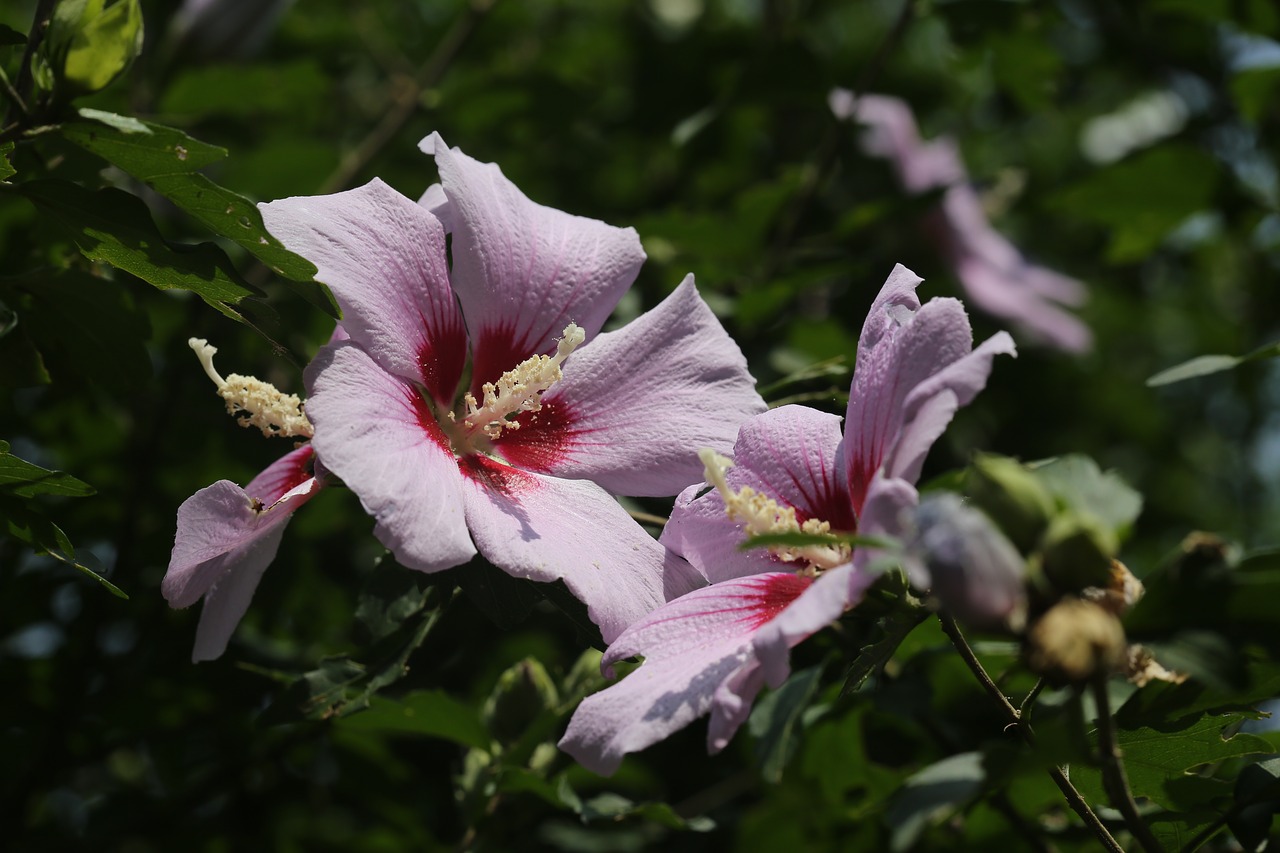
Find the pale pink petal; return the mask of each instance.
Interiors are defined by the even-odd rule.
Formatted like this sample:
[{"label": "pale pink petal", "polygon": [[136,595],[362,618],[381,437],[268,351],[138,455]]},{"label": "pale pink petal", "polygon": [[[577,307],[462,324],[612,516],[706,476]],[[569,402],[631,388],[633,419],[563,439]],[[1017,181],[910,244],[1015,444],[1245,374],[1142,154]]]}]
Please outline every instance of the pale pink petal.
[{"label": "pale pink petal", "polygon": [[1073,314],[1059,307],[1035,289],[1031,282],[1049,282],[1053,279],[1040,277],[1040,273],[1053,273],[1025,265],[1011,272],[991,265],[976,257],[962,256],[953,261],[955,271],[973,305],[991,315],[1010,321],[1029,339],[1075,353],[1087,352],[1092,347],[1092,334],[1088,326]]},{"label": "pale pink petal", "polygon": [[521,471],[480,455],[461,459],[467,520],[479,552],[509,574],[541,582],[563,580],[572,593],[587,606],[589,615],[607,642],[612,642],[624,629],[668,600],[701,584],[701,578],[682,560],[674,559],[600,487],[585,480],[567,480]]},{"label": "pale pink petal", "polygon": [[[914,116],[908,105],[900,99],[876,95],[862,95],[851,105],[844,99],[838,99],[832,106],[852,115],[865,127],[861,147],[870,155],[889,159],[896,170],[903,186],[911,192],[919,193],[967,180],[967,174],[954,141],[946,138],[925,142],[921,140]],[[836,111],[837,118],[846,118]]]},{"label": "pale pink petal", "polygon": [[[606,653],[605,664],[609,667],[618,660],[640,653],[645,663],[618,683],[586,699],[575,713],[559,746],[588,768],[605,775],[615,772],[625,754],[642,750],[710,711],[717,689],[741,669],[753,667],[751,636],[809,586],[811,582],[789,573],[775,573],[722,583],[693,592],[658,609],[623,633]],[[722,700],[723,725],[743,716],[741,707],[734,709]],[[735,683],[754,696],[752,679],[748,678]]]},{"label": "pale pink petal", "polygon": [[196,493],[179,507],[175,540],[170,563],[162,584],[162,593],[174,608],[185,608],[204,596],[192,661],[211,660],[222,654],[234,629],[243,616],[262,575],[276,555],[288,518],[323,486],[310,472],[313,456],[311,445],[303,445],[268,467],[243,489],[228,481],[220,481]]},{"label": "pale pink petal", "polygon": [[519,430],[505,432],[496,445],[512,465],[565,477],[591,479],[612,493],[636,496],[669,496],[701,478],[702,466],[696,452],[705,446],[726,454],[731,449],[739,423],[766,409],[742,354],[698,294],[690,275],[667,299],[620,330],[601,334],[573,353],[564,364],[564,378],[543,397],[543,410],[521,414]]},{"label": "pale pink petal", "polygon": [[[849,490],[856,511],[861,512],[869,480],[893,451],[904,426],[906,398],[916,386],[946,366],[971,352],[972,338],[967,317],[958,300],[936,298],[914,312],[899,298],[883,304],[878,299],[867,319],[859,349],[846,417],[843,457],[848,473]],[[895,294],[900,288],[901,275],[890,276]]]},{"label": "pale pink petal", "polygon": [[[800,406],[783,406],[744,421],[733,449],[734,464],[726,478],[731,489],[750,488],[796,510],[798,520],[818,519],[829,522],[835,531],[854,532],[858,527],[844,482],[843,467],[837,463],[837,451],[841,438],[839,417]],[[662,543],[684,557],[713,583],[763,572],[792,569],[765,549],[739,550],[746,537],[741,524],[728,518],[721,495],[705,486],[687,488],[677,500],[661,538]]]},{"label": "pale pink petal", "polygon": [[364,187],[334,195],[290,198],[259,205],[267,226],[286,246],[318,266],[317,279],[329,285],[343,313],[343,326],[352,339],[366,349],[384,370],[410,381],[423,383],[441,405],[450,405],[466,359],[467,347],[463,321],[450,286],[443,229],[435,217],[376,178]]},{"label": "pale pink petal", "polygon": [[323,349],[307,368],[307,413],[316,427],[313,443],[321,460],[358,496],[366,511],[376,519],[375,535],[406,567],[432,572],[464,563],[476,553],[466,527],[462,491],[462,478],[448,442],[435,419],[429,404],[416,388],[382,370],[364,350],[352,343],[343,343]]},{"label": "pale pink petal", "polygon": [[885,475],[914,482],[918,479],[923,462],[928,450],[945,429],[957,408],[968,405],[985,386],[991,370],[994,357],[1001,354],[1016,356],[1016,349],[1012,339],[1006,332],[998,332],[970,353],[952,362],[917,384],[907,395],[902,408],[903,422],[900,435],[890,454],[884,460]]},{"label": "pale pink petal", "polygon": [[[745,539],[740,522],[729,519],[722,499],[715,489],[702,483],[688,488],[677,497],[673,510],[660,538],[662,544],[685,559],[709,581],[718,582],[774,571],[786,570],[787,566],[764,548],[743,550],[739,547]],[[735,475],[735,469],[730,469],[730,485],[737,483],[740,475]]]},{"label": "pale pink petal", "polygon": [[260,537],[240,548],[212,561],[210,565],[217,568],[216,578],[205,593],[192,655],[193,662],[217,659],[224,653],[231,636],[246,612],[263,574],[276,555],[285,530],[285,524],[277,523],[267,528]]},{"label": "pale pink petal", "polygon": [[1010,321],[1031,338],[1071,352],[1086,352],[1092,344],[1091,331],[1077,317],[1054,304],[1079,305],[1087,298],[1083,284],[1060,274],[1028,263],[1013,245],[990,225],[977,193],[966,183],[952,187],[944,196],[940,226],[937,230],[945,252],[973,304],[990,314]]},{"label": "pale pink petal", "polygon": [[764,672],[759,662],[747,662],[719,685],[713,696],[709,714],[707,739],[708,753],[714,755],[723,750],[750,715],[754,701],[765,684]]},{"label": "pale pink petal", "polygon": [[434,154],[451,212],[453,232],[452,253],[452,281],[468,325],[473,353],[473,393],[533,354],[550,352],[568,324],[574,322],[592,339],[636,276],[645,258],[637,233],[533,203],[492,164],[481,163],[446,145],[435,133],[421,144],[424,151]]},{"label": "pale pink petal", "polygon": [[[225,479],[197,492],[179,506],[174,545],[169,566],[162,584],[162,594],[174,608],[184,608],[193,605],[222,574],[237,565],[236,555],[268,535],[320,488],[308,470],[312,457],[311,445],[303,445],[275,462],[252,480],[245,490]],[[261,566],[268,564],[276,551],[273,545]],[[261,558],[264,550],[252,551],[255,559]]]},{"label": "pale pink petal", "polygon": [[437,218],[441,223],[446,233],[451,233],[454,229],[452,215],[452,209],[442,184],[436,183],[429,186],[417,203]]},{"label": "pale pink petal", "polygon": [[841,439],[841,418],[799,405],[788,405],[774,409],[749,420],[742,425],[733,449],[734,470],[742,478],[729,481],[734,488],[749,486],[796,510],[798,520],[818,519],[829,522],[834,531],[855,532],[857,524],[846,487],[843,471],[835,463]]},{"label": "pale pink petal", "polygon": [[781,685],[790,674],[789,650],[808,637],[840,618],[846,610],[860,602],[865,591],[876,578],[873,574],[855,570],[852,564],[846,564],[825,572],[775,618],[761,627],[752,640],[766,683],[775,688]]}]

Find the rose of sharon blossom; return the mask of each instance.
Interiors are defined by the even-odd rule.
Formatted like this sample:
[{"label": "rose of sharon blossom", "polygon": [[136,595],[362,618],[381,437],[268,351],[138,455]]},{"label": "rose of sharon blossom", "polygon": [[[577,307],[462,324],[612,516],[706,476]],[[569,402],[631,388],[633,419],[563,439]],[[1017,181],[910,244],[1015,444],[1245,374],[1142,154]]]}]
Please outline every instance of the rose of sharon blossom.
[{"label": "rose of sharon blossom", "polygon": [[[204,598],[193,654],[193,662],[216,659],[224,652],[230,637],[244,615],[264,571],[276,555],[289,517],[321,489],[325,478],[309,442],[304,442],[268,467],[243,488],[223,479],[191,496],[178,509],[174,548],[161,591],[172,608],[185,608]],[[233,374],[223,378],[211,361],[217,350],[201,338],[188,341],[232,415],[239,415],[240,426],[259,428],[265,436],[310,438],[313,430],[296,395],[286,395],[255,377]],[[330,342],[346,339],[341,326],[336,328]]]},{"label": "rose of sharon blossom", "polygon": [[[618,331],[599,331],[645,259],[636,233],[530,202],[494,165],[477,162],[433,136],[423,143],[440,168],[441,185],[417,204],[379,181],[337,195],[286,199],[261,205],[266,225],[285,245],[314,263],[339,302],[350,339],[323,350],[307,369],[307,413],[315,425],[314,447],[322,462],[353,490],[376,521],[375,534],[406,567],[431,572],[465,563],[477,552],[512,575],[540,581],[563,579],[610,642],[631,622],[702,580],[643,531],[609,495],[672,496],[700,477],[699,445],[728,449],[742,420],[765,409],[740,352],[702,301],[689,277],[661,304]],[[452,233],[447,254],[445,222]]]},{"label": "rose of sharon blossom", "polygon": [[1012,340],[1002,331],[974,350],[968,320],[958,300],[937,298],[922,306],[914,292],[921,279],[898,265],[873,304],[862,331],[843,433],[839,417],[799,406],[784,406],[745,422],[738,433],[732,467],[712,453],[705,454],[708,480],[716,488],[693,487],[681,493],[661,541],[707,576],[712,584],[664,605],[626,630],[606,651],[604,667],[638,654],[645,662],[618,683],[582,702],[559,746],[598,773],[613,773],[626,753],[641,750],[709,712],[708,750],[722,750],[747,716],[755,696],[766,683],[777,688],[789,674],[789,650],[855,605],[876,575],[865,567],[873,552],[828,545],[739,551],[746,535],[790,531],[894,535],[918,497],[914,486],[927,452],[959,407],[968,403],[985,384],[995,354],[1015,352]]},{"label": "rose of sharon blossom", "polygon": [[838,118],[857,121],[865,127],[860,143],[867,154],[890,160],[905,190],[917,194],[944,188],[940,208],[931,215],[925,225],[974,305],[992,315],[1009,321],[1033,340],[1071,352],[1086,352],[1092,345],[1091,331],[1076,317],[1060,306],[1080,306],[1086,298],[1085,286],[1076,280],[1026,261],[1017,248],[991,226],[979,196],[971,184],[954,140],[945,136],[928,141],[921,140],[910,106],[896,98],[877,95],[854,96],[852,92],[836,88],[829,96],[830,108]]}]

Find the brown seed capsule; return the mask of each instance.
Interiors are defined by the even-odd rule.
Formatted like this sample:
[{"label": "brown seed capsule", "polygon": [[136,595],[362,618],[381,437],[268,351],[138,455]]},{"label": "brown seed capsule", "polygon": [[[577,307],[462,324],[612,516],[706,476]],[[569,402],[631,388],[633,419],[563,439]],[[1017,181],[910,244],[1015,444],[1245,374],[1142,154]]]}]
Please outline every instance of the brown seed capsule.
[{"label": "brown seed capsule", "polygon": [[1112,560],[1109,581],[1106,586],[1089,587],[1081,591],[1081,597],[1097,604],[1116,616],[1121,616],[1134,606],[1145,593],[1145,586],[1118,560]]},{"label": "brown seed capsule", "polygon": [[1119,620],[1107,609],[1086,600],[1068,598],[1058,603],[1043,615],[1030,629],[1027,636],[1027,660],[1031,669],[1055,683],[1074,683],[1083,682],[1099,671],[1109,672],[1118,668],[1124,660],[1126,649],[1125,635]]}]

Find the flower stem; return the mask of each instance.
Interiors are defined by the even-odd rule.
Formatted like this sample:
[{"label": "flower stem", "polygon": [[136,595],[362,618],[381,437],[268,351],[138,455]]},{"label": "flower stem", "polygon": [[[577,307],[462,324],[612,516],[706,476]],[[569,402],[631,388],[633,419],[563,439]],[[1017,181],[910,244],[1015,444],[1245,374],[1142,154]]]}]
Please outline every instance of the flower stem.
[{"label": "flower stem", "polygon": [[[1002,708],[1011,725],[1030,746],[1035,744],[1034,732],[1023,720],[1020,710],[1015,708],[985,670],[952,617],[945,613],[939,613],[938,617],[943,630],[984,689]],[[1109,853],[1125,853],[1122,848],[1060,768],[1055,766],[1048,770],[1049,775],[1063,794],[1068,803]]]},{"label": "flower stem", "polygon": [[1129,785],[1118,745],[1117,736],[1109,705],[1106,673],[1098,673],[1090,682],[1097,710],[1097,720],[1103,782],[1113,806],[1123,815],[1126,826],[1148,853],[1161,853],[1163,847],[1141,817]]}]

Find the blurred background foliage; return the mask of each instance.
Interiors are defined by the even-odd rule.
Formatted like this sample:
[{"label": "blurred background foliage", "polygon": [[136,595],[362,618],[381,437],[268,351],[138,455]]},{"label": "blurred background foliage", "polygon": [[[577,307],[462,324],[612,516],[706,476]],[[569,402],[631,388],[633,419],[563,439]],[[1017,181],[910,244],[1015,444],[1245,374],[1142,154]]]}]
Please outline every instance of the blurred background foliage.
[{"label": "blurred background foliage", "polygon": [[[1280,14],[1269,0],[995,2],[991,0],[499,0],[390,2],[211,0],[202,19],[167,2],[144,2],[146,50],[123,79],[78,103],[175,127],[231,152],[204,173],[253,201],[338,190],[378,177],[415,198],[436,178],[416,142],[430,132],[501,169],[537,202],[638,229],[650,259],[612,322],[621,323],[660,301],[689,272],[745,352],[767,395],[842,413],[861,318],[895,262],[924,276],[923,295],[962,295],[956,276],[919,226],[934,198],[904,195],[887,163],[860,154],[855,126],[834,120],[826,96],[834,85],[892,94],[914,107],[924,137],[953,134],[999,228],[1032,260],[1086,282],[1094,349],[1081,357],[1024,344],[930,454],[926,480],[988,449],[1030,460],[1079,451],[1116,471],[1146,498],[1122,557],[1139,577],[1153,571],[1191,530],[1212,530],[1243,551],[1280,540],[1280,370],[1274,360],[1154,389],[1147,377],[1202,353],[1244,354],[1277,338],[1280,196],[1277,150]],[[915,628],[867,692],[839,699],[839,656],[868,638],[832,631],[797,653],[796,675],[721,757],[705,758],[701,722],[600,780],[550,750],[576,697],[601,683],[574,624],[473,566],[426,579],[385,564],[354,495],[329,489],[295,520],[226,656],[213,664],[189,664],[197,612],[169,610],[159,594],[180,502],[217,478],[244,483],[281,451],[231,423],[184,342],[197,335],[220,347],[219,365],[301,392],[301,371],[262,338],[183,291],[162,292],[81,258],[69,238],[20,196],[0,194],[0,433],[19,457],[91,483],[97,495],[39,499],[86,560],[129,596],[126,601],[12,539],[0,540],[0,810],[11,849],[175,850],[662,849],[954,849],[999,842],[1092,850],[1093,839],[1069,820],[1043,766],[1071,756],[1071,719],[1052,721],[1031,759],[1000,739],[1002,724],[932,621]],[[263,327],[303,363],[328,336],[333,321],[249,256],[135,181],[59,139],[11,152],[19,177],[46,176],[141,194],[170,241],[220,243],[247,281],[266,290]],[[420,639],[391,695],[350,716],[369,678]],[[1010,642],[978,645],[993,670],[1011,669],[1010,696],[1031,688]],[[1183,843],[1224,811],[1225,784],[1189,799],[1201,822],[1183,821]],[[944,758],[951,798],[935,803],[907,780]],[[0,23],[26,34],[35,3],[5,3]],[[2,45],[0,61],[13,74],[22,45]],[[1154,96],[1166,105],[1163,125],[1141,112]],[[1002,326],[971,312],[978,339]]]}]

